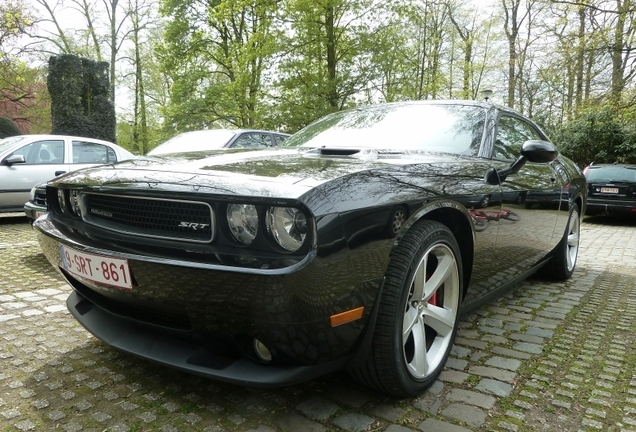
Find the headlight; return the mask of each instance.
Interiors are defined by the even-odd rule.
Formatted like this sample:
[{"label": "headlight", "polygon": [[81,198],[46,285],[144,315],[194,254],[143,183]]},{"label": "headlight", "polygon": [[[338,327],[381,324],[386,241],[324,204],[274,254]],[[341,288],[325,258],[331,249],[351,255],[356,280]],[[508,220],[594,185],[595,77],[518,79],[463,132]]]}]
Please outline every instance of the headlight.
[{"label": "headlight", "polygon": [[271,207],[267,212],[267,227],[269,231],[280,246],[289,251],[293,252],[299,249],[302,245],[306,236],[307,230],[307,219],[304,213],[295,208],[289,207]]},{"label": "headlight", "polygon": [[251,243],[257,235],[258,229],[258,214],[255,206],[244,204],[230,204],[227,208],[227,219],[230,230],[234,238],[238,241],[247,245]]},{"label": "headlight", "polygon": [[37,185],[33,187],[30,192],[29,199],[30,202],[34,202],[35,198],[36,188],[37,190],[38,185]]},{"label": "headlight", "polygon": [[66,204],[64,194],[64,190],[62,189],[58,189],[57,192],[58,203],[60,208],[61,213],[65,213],[66,211]]}]

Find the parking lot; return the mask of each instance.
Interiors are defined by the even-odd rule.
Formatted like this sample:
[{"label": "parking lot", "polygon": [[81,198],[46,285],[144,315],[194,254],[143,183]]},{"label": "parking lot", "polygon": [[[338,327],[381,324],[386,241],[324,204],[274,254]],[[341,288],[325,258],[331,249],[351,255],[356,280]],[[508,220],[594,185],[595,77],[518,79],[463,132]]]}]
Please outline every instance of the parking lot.
[{"label": "parking lot", "polygon": [[114,351],[91,336],[66,311],[65,300],[71,290],[41,254],[36,238],[25,217],[0,215],[0,260],[2,267],[0,291],[0,430],[131,431],[378,431],[398,432],[421,431],[636,431],[636,352],[634,346],[636,327],[636,220],[624,219],[590,218],[584,220],[578,267],[572,279],[561,284],[530,279],[498,299],[462,317],[456,345],[440,379],[421,397],[403,400],[392,399],[355,383],[344,371],[284,389],[252,389],[223,384],[169,369]]}]

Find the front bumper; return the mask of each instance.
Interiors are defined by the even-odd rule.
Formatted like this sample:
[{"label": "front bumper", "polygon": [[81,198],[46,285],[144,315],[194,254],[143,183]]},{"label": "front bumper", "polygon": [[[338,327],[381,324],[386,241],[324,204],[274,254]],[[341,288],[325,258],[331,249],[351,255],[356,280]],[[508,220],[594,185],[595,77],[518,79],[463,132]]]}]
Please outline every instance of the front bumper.
[{"label": "front bumper", "polygon": [[100,340],[115,348],[144,359],[191,373],[235,384],[259,387],[275,387],[302,382],[344,367],[350,358],[346,357],[330,362],[312,366],[273,366],[259,363],[246,357],[234,357],[205,349],[195,342],[189,341],[177,333],[168,332],[123,319],[107,312],[89,301],[74,290],[67,300],[67,306],[72,315],[89,331]]},{"label": "front bumper", "polygon": [[38,205],[29,201],[24,206],[24,211],[31,224],[39,217],[47,212],[47,207]]},{"label": "front bumper", "polygon": [[[280,386],[302,381],[344,367],[368,339],[372,326],[372,309],[381,287],[382,277],[359,283],[345,256],[319,257],[313,256],[300,266],[288,269],[241,272],[237,268],[225,269],[209,265],[135,255],[110,249],[87,246],[59,230],[47,215],[34,222],[40,244],[46,256],[75,289],[67,304],[72,315],[89,331],[99,339],[116,348],[137,356],[193,373],[237,384],[260,386]],[[131,291],[104,286],[75,276],[62,269],[60,244],[85,252],[127,259],[135,285]],[[363,306],[365,311],[360,319],[333,328],[330,319],[331,315]],[[251,351],[254,339],[261,341],[273,354],[273,361],[264,365]]]},{"label": "front bumper", "polygon": [[597,214],[617,213],[628,214],[626,213],[636,214],[636,201],[632,200],[616,200],[592,198],[588,197],[587,200],[587,205],[586,214],[590,215]]}]

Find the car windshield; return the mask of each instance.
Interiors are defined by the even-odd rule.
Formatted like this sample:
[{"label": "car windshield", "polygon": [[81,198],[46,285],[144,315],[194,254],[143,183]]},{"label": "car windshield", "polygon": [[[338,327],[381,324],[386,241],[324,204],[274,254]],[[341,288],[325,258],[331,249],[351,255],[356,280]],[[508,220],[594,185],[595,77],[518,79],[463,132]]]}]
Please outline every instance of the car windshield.
[{"label": "car windshield", "polygon": [[11,146],[27,138],[24,136],[12,136],[14,137],[10,137],[0,140],[0,153],[7,149]]},{"label": "car windshield", "polygon": [[597,181],[630,182],[636,182],[636,168],[617,167],[606,167],[590,168],[587,174],[587,181],[590,182]]},{"label": "car windshield", "polygon": [[474,105],[450,104],[398,104],[393,104],[367,107],[334,113],[323,118],[306,127],[282,143],[284,147],[332,148],[394,150],[420,150],[468,155],[477,155],[481,143],[486,112],[484,108]]},{"label": "car windshield", "polygon": [[220,149],[224,147],[235,134],[233,130],[217,129],[215,130],[207,130],[188,132],[177,135],[149,152],[148,155],[159,155],[172,153],[193,152]]}]

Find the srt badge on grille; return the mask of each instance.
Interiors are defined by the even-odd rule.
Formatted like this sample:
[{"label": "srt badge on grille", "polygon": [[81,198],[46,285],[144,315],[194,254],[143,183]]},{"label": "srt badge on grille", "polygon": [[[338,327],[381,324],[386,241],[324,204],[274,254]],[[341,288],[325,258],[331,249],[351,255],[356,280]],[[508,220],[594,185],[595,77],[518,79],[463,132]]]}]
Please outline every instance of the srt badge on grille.
[{"label": "srt badge on grille", "polygon": [[111,218],[113,217],[113,213],[108,211],[103,210],[94,208],[91,208],[90,211],[93,214],[106,217]]},{"label": "srt badge on grille", "polygon": [[178,226],[182,228],[189,228],[195,230],[205,229],[205,228],[210,226],[210,224],[199,223],[193,222],[181,221]]}]

